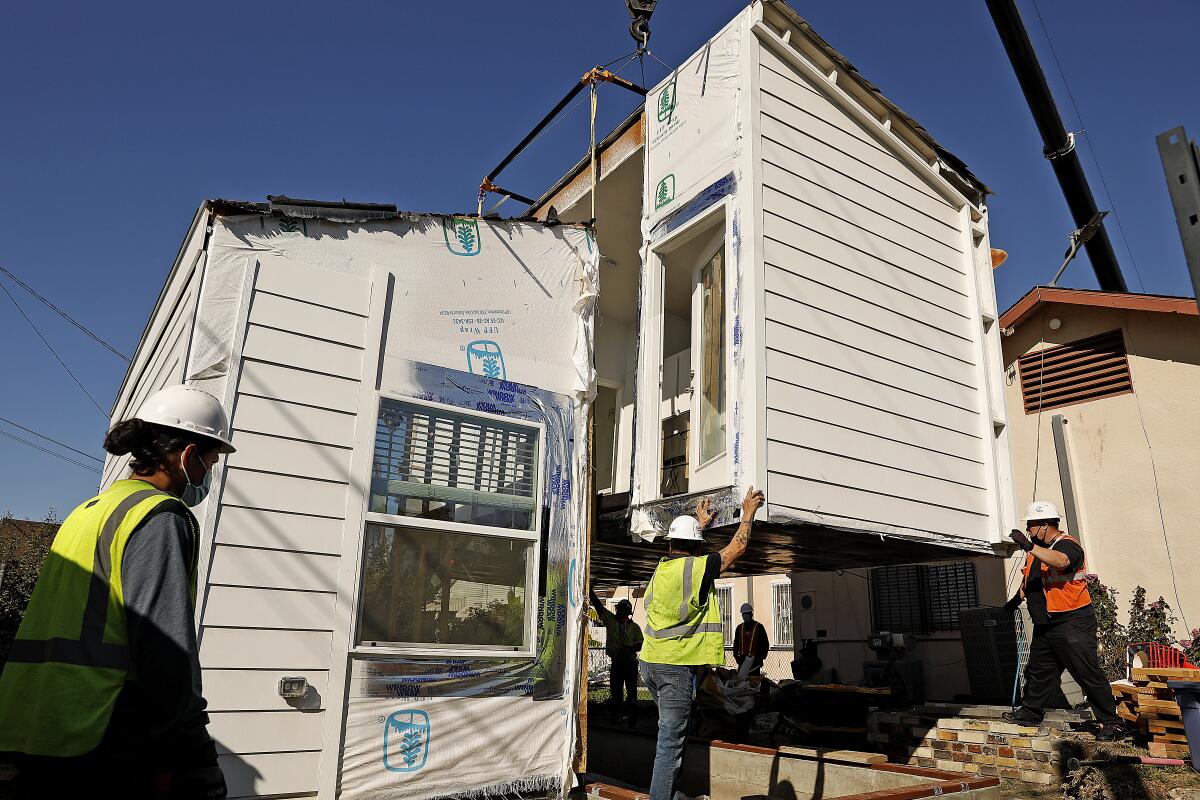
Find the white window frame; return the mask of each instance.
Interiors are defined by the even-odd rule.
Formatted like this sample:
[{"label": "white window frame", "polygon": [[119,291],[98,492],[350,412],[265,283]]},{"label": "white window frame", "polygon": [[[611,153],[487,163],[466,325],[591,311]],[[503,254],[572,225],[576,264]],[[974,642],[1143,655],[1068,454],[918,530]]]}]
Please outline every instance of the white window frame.
[{"label": "white window frame", "polygon": [[[672,252],[702,236],[714,236],[713,246],[704,248],[709,259],[720,246],[724,246],[726,256],[724,268],[726,313],[724,330],[726,371],[726,431],[724,452],[700,465],[698,436],[691,435],[689,445],[689,494],[709,492],[729,486],[731,481],[732,426],[730,422],[730,394],[728,385],[733,374],[732,353],[733,312],[730,302],[734,269],[730,264],[730,243],[732,239],[733,202],[731,197],[725,197],[651,246],[644,308],[649,308],[636,370],[639,419],[655,420],[655,424],[646,427],[638,426],[638,441],[634,442],[636,468],[646,493],[641,502],[651,502],[662,499],[661,488],[662,445],[661,436],[661,404],[664,318],[665,260]],[[693,310],[691,340],[694,364],[699,320]],[[698,431],[698,405],[693,401],[692,429]]]},{"label": "white window frame", "polygon": [[[546,429],[543,423],[417,398],[390,391],[380,391],[370,427],[366,497],[367,507],[358,533],[359,539],[360,563],[366,556],[364,542],[368,525],[426,529],[440,533],[481,535],[506,540],[519,540],[531,543],[532,558],[527,560],[525,596],[526,644],[519,648],[499,648],[489,645],[402,643],[387,645],[364,645],[359,643],[362,618],[362,583],[365,572],[359,563],[350,653],[357,656],[420,655],[451,657],[457,656],[523,658],[535,658],[538,596],[541,555],[540,545],[543,521],[543,499],[546,463]],[[532,429],[538,432],[538,445],[534,463],[533,530],[523,530],[449,521],[432,520],[370,511],[370,471],[373,467],[375,455],[375,432],[384,404],[388,400]]]},{"label": "white window frame", "polygon": [[[796,637],[796,616],[792,596],[790,579],[778,579],[771,582],[771,592],[773,627],[772,636],[772,647],[778,647],[782,649],[793,649]],[[780,635],[779,624],[780,619],[778,602],[779,590],[786,587],[786,595],[790,610],[791,628],[791,640],[786,643],[782,641],[783,637]]]}]

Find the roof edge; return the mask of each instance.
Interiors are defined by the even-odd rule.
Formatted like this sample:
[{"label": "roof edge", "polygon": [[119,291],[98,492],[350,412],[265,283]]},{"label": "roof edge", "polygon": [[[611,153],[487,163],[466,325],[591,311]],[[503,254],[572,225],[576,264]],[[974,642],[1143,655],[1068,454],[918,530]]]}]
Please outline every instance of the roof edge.
[{"label": "roof edge", "polygon": [[1043,305],[1053,303],[1082,306],[1200,316],[1200,310],[1194,297],[1112,292],[1108,291],[1054,287],[1036,285],[1001,315],[1000,324],[1002,328],[1012,328],[1021,323]]}]

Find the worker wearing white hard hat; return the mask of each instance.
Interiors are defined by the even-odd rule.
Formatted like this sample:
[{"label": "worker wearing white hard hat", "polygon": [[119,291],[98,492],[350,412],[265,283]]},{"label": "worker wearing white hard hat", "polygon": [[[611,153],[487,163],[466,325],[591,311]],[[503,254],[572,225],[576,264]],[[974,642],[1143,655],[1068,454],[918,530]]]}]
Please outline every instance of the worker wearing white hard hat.
[{"label": "worker wearing white hard hat", "polygon": [[747,675],[759,674],[769,652],[769,641],[765,627],[753,617],[753,606],[748,602],[742,604],[740,611],[743,620],[735,629],[733,641],[734,656],[740,674]]},{"label": "worker wearing white hard hat", "polygon": [[208,731],[194,623],[200,531],[191,507],[203,501],[220,454],[234,452],[227,415],[218,400],[200,389],[180,385],[163,388],[146,399],[135,415],[114,425],[103,441],[112,457],[129,456],[129,475],[72,510],[57,532],[0,679],[0,750],[18,753],[17,796],[64,797],[79,793],[134,797],[152,796],[224,798],[226,791],[213,740]]},{"label": "worker wearing white hard hat", "polygon": [[1085,553],[1078,539],[1060,529],[1059,509],[1050,501],[1034,500],[1025,513],[1026,533],[1014,529],[1009,536],[1026,554],[1021,586],[1005,606],[1013,612],[1026,601],[1034,627],[1026,671],[1022,708],[1003,714],[1011,722],[1024,725],[1040,725],[1048,702],[1061,695],[1061,673],[1065,667],[1085,692],[1099,728],[1094,731],[1099,739],[1118,739],[1124,735],[1124,726],[1117,714],[1108,679],[1099,663],[1097,641],[1097,622],[1088,589]]},{"label": "worker wearing white hard hat", "polygon": [[717,595],[714,589],[715,578],[734,564],[746,551],[754,517],[765,501],[763,493],[750,487],[742,503],[740,523],[729,544],[719,552],[703,553],[704,531],[717,516],[708,497],[696,504],[695,515],[681,515],[672,521],[667,534],[668,554],[659,562],[645,594],[646,621],[639,673],[658,706],[659,716],[657,744],[649,794],[651,800],[672,800],[688,729],[697,668],[724,664],[724,637]]}]

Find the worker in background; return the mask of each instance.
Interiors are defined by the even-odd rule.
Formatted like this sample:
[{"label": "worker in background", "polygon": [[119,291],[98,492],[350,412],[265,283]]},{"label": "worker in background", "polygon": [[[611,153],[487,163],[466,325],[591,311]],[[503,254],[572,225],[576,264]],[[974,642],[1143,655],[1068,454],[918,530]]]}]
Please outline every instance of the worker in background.
[{"label": "worker in background", "polygon": [[590,594],[591,603],[606,630],[606,652],[610,659],[610,715],[614,725],[621,723],[622,705],[626,705],[629,727],[636,727],[638,712],[637,684],[638,680],[638,652],[643,646],[643,636],[637,625],[632,621],[633,607],[628,598],[618,601],[615,614],[607,608],[593,590]]},{"label": "worker in background", "polygon": [[78,506],[59,527],[0,678],[0,750],[19,753],[15,785],[18,797],[224,798],[227,790],[207,724],[194,620],[200,529],[190,508],[204,500],[219,455],[233,453],[227,416],[214,396],[179,384],[150,395],[134,417],[114,425],[103,440],[106,451],[115,456],[131,455],[129,476]]},{"label": "worker in background", "polygon": [[742,504],[741,521],[729,544],[718,553],[703,553],[704,540],[701,531],[716,517],[708,498],[699,501],[694,516],[681,516],[672,521],[667,535],[668,553],[659,563],[649,583],[645,599],[647,615],[646,637],[641,654],[641,677],[658,706],[659,718],[657,742],[650,789],[650,800],[672,800],[688,732],[697,667],[723,665],[725,657],[721,616],[714,581],[744,554],[748,545],[754,516],[766,501],[763,493],[750,487]]},{"label": "worker in background", "polygon": [[1026,552],[1022,583],[1016,595],[1007,602],[1006,609],[1014,612],[1023,600],[1027,602],[1033,627],[1022,707],[1014,712],[1005,712],[1004,718],[1013,723],[1033,726],[1041,723],[1048,702],[1060,685],[1062,669],[1066,669],[1085,692],[1098,724],[1097,739],[1120,739],[1125,728],[1116,713],[1115,701],[1107,678],[1100,665],[1097,650],[1097,622],[1087,587],[1085,554],[1078,540],[1059,529],[1059,512],[1052,502],[1036,501],[1029,506],[1025,520],[1028,536],[1015,528],[1009,536]]},{"label": "worker in background", "polygon": [[[753,618],[753,606],[748,602],[741,605],[742,622],[736,628],[734,636],[734,656],[741,675],[759,675],[769,651],[769,640],[764,626]],[[743,665],[749,659],[751,663],[747,670],[743,670]]]}]

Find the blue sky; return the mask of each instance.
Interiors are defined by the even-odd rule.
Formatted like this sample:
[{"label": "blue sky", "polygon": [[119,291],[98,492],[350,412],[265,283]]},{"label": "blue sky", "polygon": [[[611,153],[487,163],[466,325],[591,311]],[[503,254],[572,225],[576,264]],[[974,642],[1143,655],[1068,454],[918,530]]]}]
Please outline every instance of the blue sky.
[{"label": "blue sky", "polygon": [[[261,200],[268,194],[394,203],[408,210],[469,210],[478,181],[586,69],[632,51],[622,0],[567,1],[356,4],[280,3],[8,3],[0,36],[3,113],[0,141],[0,262],[127,354],[132,352],[197,204],[210,197]],[[1012,254],[996,277],[1002,308],[1054,273],[1073,225],[983,1],[797,3],[796,5],[820,33],[997,192],[990,202],[993,244]],[[1200,30],[1200,7],[1192,0],[1162,0],[1136,7],[1114,0],[1040,0],[1040,10],[1095,149],[1112,199],[1107,197],[1086,144],[1080,149],[1100,207],[1117,209],[1132,257],[1110,216],[1109,231],[1131,288],[1155,293],[1192,294],[1153,138],[1180,123],[1200,137],[1195,31]],[[0,415],[98,456],[106,423],[0,292]],[[96,487],[97,474],[0,437],[0,511],[40,518],[52,507],[62,516]],[[126,366],[8,282],[10,290],[86,387],[108,409]],[[740,0],[662,0],[653,22],[652,50],[675,66],[744,6]],[[504,175],[505,186],[536,196],[586,149],[585,108],[579,108]],[[1018,0],[1069,128],[1081,129],[1030,0]],[[609,127],[631,110],[631,98],[608,86],[601,94],[601,123]],[[1084,256],[1068,270],[1063,285],[1095,286]],[[655,84],[666,71],[648,60],[645,80]],[[642,80],[635,62],[624,76]]]}]

